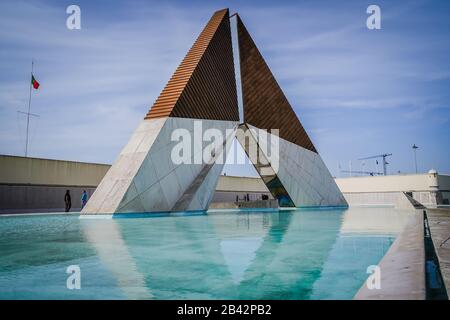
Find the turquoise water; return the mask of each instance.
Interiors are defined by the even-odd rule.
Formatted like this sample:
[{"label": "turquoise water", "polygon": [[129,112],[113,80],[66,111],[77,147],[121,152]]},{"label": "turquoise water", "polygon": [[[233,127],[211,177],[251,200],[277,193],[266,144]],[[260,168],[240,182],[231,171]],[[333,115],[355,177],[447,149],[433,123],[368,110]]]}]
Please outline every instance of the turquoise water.
[{"label": "turquoise water", "polygon": [[[390,246],[409,215],[386,208],[363,208],[343,210],[306,210],[263,212],[218,212],[192,216],[167,216],[147,218],[113,219],[81,219],[77,216],[57,215],[0,217],[0,299],[351,299],[367,278],[366,267],[378,263]],[[68,275],[65,270],[71,265],[79,265],[81,289],[69,290],[66,285]]]}]

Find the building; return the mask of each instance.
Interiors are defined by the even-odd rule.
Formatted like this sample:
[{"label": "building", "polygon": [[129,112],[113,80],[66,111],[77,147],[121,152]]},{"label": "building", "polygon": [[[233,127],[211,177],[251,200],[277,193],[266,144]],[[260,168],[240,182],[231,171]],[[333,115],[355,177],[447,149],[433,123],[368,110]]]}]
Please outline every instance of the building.
[{"label": "building", "polygon": [[[86,163],[81,162],[0,155],[0,213],[46,212],[57,211],[64,211],[64,195],[66,190],[70,190],[72,195],[72,211],[79,211],[81,194],[85,189],[90,197],[111,166],[106,164]],[[368,205],[377,206],[395,206],[405,193],[410,195],[416,200],[427,207],[444,206],[449,204],[450,196],[450,175],[441,175],[434,171],[423,174],[394,175],[386,176],[337,178],[336,182],[350,206]],[[234,203],[237,197],[240,202],[261,200],[265,195],[269,200],[274,198],[260,177],[244,177],[220,176],[212,200],[212,204],[227,203]]]},{"label": "building", "polygon": [[446,175],[438,174],[435,170],[431,170],[427,173],[417,174],[404,174],[381,176],[366,176],[342,178],[336,179],[336,182],[350,206],[351,205],[382,205],[395,206],[400,197],[405,193],[423,205],[429,207],[435,207],[439,205],[449,205],[450,199],[450,175]]}]

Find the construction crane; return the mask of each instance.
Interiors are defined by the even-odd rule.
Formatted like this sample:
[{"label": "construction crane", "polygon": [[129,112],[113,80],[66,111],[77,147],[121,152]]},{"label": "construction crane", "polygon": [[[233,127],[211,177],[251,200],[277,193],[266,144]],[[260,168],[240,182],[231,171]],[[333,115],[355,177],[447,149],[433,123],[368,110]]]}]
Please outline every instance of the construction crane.
[{"label": "construction crane", "polygon": [[[365,160],[369,159],[382,158],[383,170],[383,175],[387,175],[387,166],[388,162],[386,160],[387,157],[392,156],[392,153],[388,154],[384,154],[373,156],[357,159],[360,160]],[[377,163],[378,165],[378,162]]]}]

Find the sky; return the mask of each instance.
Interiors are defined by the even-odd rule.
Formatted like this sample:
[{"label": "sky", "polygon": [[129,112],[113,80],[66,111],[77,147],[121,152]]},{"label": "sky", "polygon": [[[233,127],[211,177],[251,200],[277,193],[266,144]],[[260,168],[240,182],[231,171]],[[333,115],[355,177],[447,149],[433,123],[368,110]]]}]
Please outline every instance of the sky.
[{"label": "sky", "polygon": [[[359,162],[359,158],[386,153],[394,154],[388,159],[388,173],[407,173],[415,171],[412,145],[416,143],[418,168],[421,173],[434,167],[439,173],[450,173],[450,1],[380,1],[376,0],[334,1],[194,1],[120,1],[2,0],[0,7],[0,154],[24,155],[26,117],[16,111],[26,111],[28,105],[31,59],[35,60],[34,74],[42,87],[32,93],[32,112],[40,116],[31,118],[29,156],[102,163],[112,163],[150,107],[214,11],[226,7],[240,15],[311,139],[334,176],[347,176],[340,170],[351,170],[382,171],[373,159]],[[81,30],[69,30],[66,26],[66,9],[71,3],[81,7]],[[366,26],[367,8],[371,3],[381,7],[381,30],[369,30]],[[248,168],[228,167],[224,170],[229,174],[252,175]]]}]

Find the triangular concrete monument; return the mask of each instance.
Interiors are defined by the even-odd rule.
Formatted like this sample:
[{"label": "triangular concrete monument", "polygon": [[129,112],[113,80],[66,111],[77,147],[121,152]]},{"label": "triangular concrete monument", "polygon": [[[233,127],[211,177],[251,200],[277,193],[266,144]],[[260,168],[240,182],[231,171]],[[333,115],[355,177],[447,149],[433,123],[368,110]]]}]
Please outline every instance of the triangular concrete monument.
[{"label": "triangular concrete monument", "polygon": [[[222,170],[223,163],[217,163],[214,158],[220,157],[225,150],[211,154],[210,164],[203,161],[203,151],[210,143],[193,138],[192,164],[177,164],[172,161],[172,151],[177,142],[171,139],[174,129],[184,129],[186,138],[196,130],[217,129],[226,137],[228,130],[234,130],[239,122],[229,16],[229,10],[216,11],[163,90],[158,98],[96,190],[81,213],[90,214],[102,214],[140,212],[159,212],[193,210],[203,210],[207,209],[214,193],[218,178]],[[231,140],[235,137],[231,135],[227,139]]]},{"label": "triangular concrete monument", "polygon": [[[288,101],[240,18],[237,15],[237,25],[243,105],[244,117],[244,130],[251,128],[251,136],[259,142],[260,161],[265,159],[270,151],[270,146],[264,146],[264,140],[258,139],[258,128],[269,130],[278,129],[279,135],[278,152],[271,156],[276,158],[277,167],[253,163],[270,191],[278,199],[281,206],[342,206],[347,204],[342,194]],[[249,146],[238,134],[238,139],[248,154]],[[266,163],[271,161],[267,159]]]},{"label": "triangular concrete monument", "polygon": [[[228,8],[215,12],[133,135],[101,182],[83,210],[81,214],[106,214],[206,210],[209,206],[231,142],[236,136],[246,151],[250,153],[250,144],[256,147],[262,160],[251,160],[271,192],[279,200],[280,206],[312,206],[345,205],[345,200],[285,97],[239,17],[237,21],[240,72],[242,80],[244,123],[239,118],[239,113],[229,14]],[[279,138],[270,133],[271,143],[258,136],[258,129],[280,129]],[[279,141],[279,154],[268,154],[274,141]],[[180,142],[188,142],[190,149],[179,149]],[[214,133],[209,136],[201,134],[205,131]],[[181,157],[183,161],[174,161]]]}]

